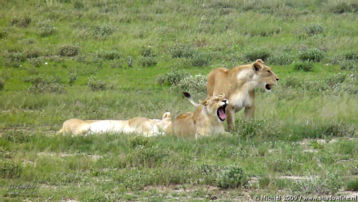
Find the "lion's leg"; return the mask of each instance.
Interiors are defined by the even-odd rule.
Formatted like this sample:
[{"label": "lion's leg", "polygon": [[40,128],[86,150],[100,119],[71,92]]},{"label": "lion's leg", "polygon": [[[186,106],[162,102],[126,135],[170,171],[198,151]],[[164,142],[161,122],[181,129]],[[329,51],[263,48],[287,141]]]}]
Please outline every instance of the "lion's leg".
[{"label": "lion's leg", "polygon": [[253,90],[249,92],[249,97],[252,104],[250,105],[252,106],[246,106],[245,109],[245,118],[248,119],[252,119],[254,117],[255,109],[255,103],[254,105],[255,97],[255,91]]},{"label": "lion's leg", "polygon": [[245,117],[248,121],[248,119],[252,119],[254,116],[255,110],[255,106],[253,105],[254,106],[246,107],[245,108],[245,112],[244,110],[245,114]]},{"label": "lion's leg", "polygon": [[228,131],[232,131],[235,126],[235,110],[231,108],[228,108],[227,111],[227,119],[228,127]]}]

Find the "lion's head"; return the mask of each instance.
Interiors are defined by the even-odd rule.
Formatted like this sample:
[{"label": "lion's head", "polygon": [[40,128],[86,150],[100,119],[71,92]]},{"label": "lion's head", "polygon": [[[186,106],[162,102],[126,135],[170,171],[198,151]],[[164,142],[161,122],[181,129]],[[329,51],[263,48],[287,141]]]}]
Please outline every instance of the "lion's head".
[{"label": "lion's head", "polygon": [[254,69],[255,75],[255,80],[259,82],[259,86],[262,86],[265,90],[270,91],[275,84],[276,86],[276,84],[279,79],[277,75],[272,71],[270,67],[265,65],[263,61],[260,58],[253,63],[252,64],[252,68]]},{"label": "lion's head", "polygon": [[224,94],[220,94],[222,95],[212,96],[210,97],[201,102],[201,103],[205,108],[208,114],[213,117],[218,117],[216,118],[220,121],[224,121],[226,118],[226,107],[228,104],[228,100],[226,99]]}]

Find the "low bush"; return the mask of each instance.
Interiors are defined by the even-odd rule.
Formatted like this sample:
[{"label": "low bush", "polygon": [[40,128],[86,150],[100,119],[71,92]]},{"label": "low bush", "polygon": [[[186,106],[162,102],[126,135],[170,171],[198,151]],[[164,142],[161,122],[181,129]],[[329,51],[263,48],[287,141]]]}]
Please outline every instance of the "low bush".
[{"label": "low bush", "polygon": [[157,62],[155,58],[156,57],[140,57],[139,61],[141,66],[143,67],[147,67],[154,66],[158,63]]},{"label": "low bush", "polygon": [[152,47],[150,46],[145,46],[147,47],[142,47],[141,52],[141,56],[146,57],[155,57],[156,55],[154,52]]},{"label": "low bush", "polygon": [[344,55],[344,58],[347,60],[352,60],[357,61],[358,59],[358,52],[354,51],[348,51],[350,52],[346,52]]},{"label": "low bush", "polygon": [[240,167],[233,166],[229,166],[231,167],[228,167],[221,169],[217,176],[216,180],[217,184],[218,187],[226,189],[229,188],[237,188],[247,184],[248,180],[248,178],[244,172]]},{"label": "low bush", "polygon": [[59,77],[49,77],[37,76],[33,76],[35,77],[31,77],[25,78],[25,80],[24,81],[32,84],[28,89],[29,92],[32,93],[63,93],[65,92],[65,88],[61,81],[61,78]]},{"label": "low bush", "polygon": [[8,32],[3,30],[1,30],[0,33],[0,39],[4,39],[8,36]]},{"label": "low bush", "polygon": [[347,183],[347,187],[346,190],[351,191],[358,191],[358,179],[354,179],[356,180],[351,180]]},{"label": "low bush", "polygon": [[79,54],[79,47],[71,45],[66,45],[61,47],[60,47],[58,51],[58,53],[60,56],[67,57],[71,57],[75,56]]},{"label": "low bush", "polygon": [[51,35],[55,33],[56,33],[56,28],[51,21],[42,21],[44,22],[40,22],[38,26],[39,27],[38,30],[38,34],[42,37],[46,37]]},{"label": "low bush", "polygon": [[5,80],[2,78],[0,78],[0,90],[4,89],[5,84]]},{"label": "low bush", "polygon": [[295,58],[291,55],[293,54],[287,53],[277,53],[279,54],[271,55],[272,56],[268,57],[267,62],[268,64],[283,65],[288,65],[292,63],[294,59]]},{"label": "low bush", "polygon": [[22,167],[21,165],[14,162],[10,160],[1,160],[0,163],[0,177],[5,178],[17,178],[21,176],[22,172]]},{"label": "low bush", "polygon": [[171,55],[172,58],[189,58],[193,57],[195,53],[193,49],[189,46],[185,45],[175,45],[175,46],[169,49],[169,51]]},{"label": "low bush", "polygon": [[44,62],[44,58],[40,57],[38,58],[33,58],[29,59],[30,64],[34,66],[35,67],[40,67]]},{"label": "low bush", "polygon": [[102,51],[98,51],[96,54],[97,56],[106,60],[111,60],[120,59],[121,57],[120,53],[118,52],[120,51],[114,51],[116,50],[110,51],[106,51],[100,50]]},{"label": "low bush", "polygon": [[246,59],[251,62],[252,61],[256,61],[258,59],[262,59],[264,61],[270,56],[270,52],[268,50],[262,49],[254,49],[256,50],[252,50],[246,53],[245,56]]},{"label": "low bush", "polygon": [[191,60],[191,63],[193,66],[200,67],[207,65],[209,63],[209,59],[210,57],[206,54],[200,53],[196,53],[198,54],[194,54]]},{"label": "low bush", "polygon": [[23,16],[21,17],[16,17],[12,19],[11,20],[11,25],[14,25],[19,27],[23,27],[25,28],[29,26],[32,20],[31,17],[27,16]]},{"label": "low bush", "polygon": [[171,87],[171,89],[175,90],[184,91],[194,92],[198,93],[202,92],[206,92],[206,86],[207,80],[206,76],[201,75],[197,75],[193,76],[189,75],[191,76],[188,76],[179,81],[176,85]]},{"label": "low bush", "polygon": [[33,48],[29,49],[25,51],[24,52],[25,56],[30,59],[31,58],[37,58],[41,56],[42,54],[41,50],[38,48]]},{"label": "low bush", "polygon": [[105,24],[101,24],[101,25],[94,27],[92,33],[93,36],[98,39],[104,39],[109,36],[113,34],[115,30],[114,29],[112,25]]},{"label": "low bush", "polygon": [[157,83],[161,85],[168,85],[173,86],[177,85],[180,81],[186,77],[190,76],[191,75],[187,72],[178,70],[174,70],[174,71],[169,72],[162,75],[159,75],[157,78]]},{"label": "low bush", "polygon": [[340,14],[350,12],[358,12],[358,3],[348,3],[343,1],[341,2],[340,2],[331,8],[331,11],[334,13]]},{"label": "low bush", "polygon": [[308,61],[319,62],[323,59],[324,55],[324,52],[316,48],[312,48],[314,49],[310,49],[303,51],[302,50],[299,54],[299,58],[304,61]]},{"label": "low bush", "polygon": [[26,61],[26,55],[22,52],[18,51],[15,51],[11,52],[7,52],[5,55],[6,59],[5,60],[5,65],[11,67],[19,67],[23,64],[22,63]]},{"label": "low bush", "polygon": [[94,77],[90,77],[87,84],[89,88],[93,91],[99,91],[106,90],[107,88],[106,83],[104,81],[100,80],[98,80]]},{"label": "low bush", "polygon": [[294,65],[294,69],[299,71],[303,71],[307,72],[312,71],[313,67],[314,66],[312,62],[308,61],[302,61],[304,62],[299,62]]},{"label": "low bush", "polygon": [[307,35],[311,35],[311,36],[319,34],[324,32],[323,26],[319,24],[312,24],[307,26],[306,27],[305,25],[304,30]]}]

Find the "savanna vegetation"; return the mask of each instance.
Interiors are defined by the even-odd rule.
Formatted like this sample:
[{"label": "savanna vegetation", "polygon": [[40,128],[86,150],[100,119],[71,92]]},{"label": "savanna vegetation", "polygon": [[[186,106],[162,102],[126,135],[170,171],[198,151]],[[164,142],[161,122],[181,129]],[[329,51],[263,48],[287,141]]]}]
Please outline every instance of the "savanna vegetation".
[{"label": "savanna vegetation", "polygon": [[[292,195],[311,196],[338,195],[357,196],[358,155],[358,2],[351,0],[224,0],[181,1],[57,0],[0,0],[0,199],[5,200],[68,200],[91,201],[146,200],[158,201],[177,200],[254,200],[261,196]],[[190,91],[197,100],[206,97],[206,74],[216,67],[230,67],[251,62],[259,58],[263,59],[281,79],[271,93],[257,91],[255,120],[246,121],[240,112],[232,136],[217,136],[195,139],[166,136],[147,138],[134,135],[112,134],[85,136],[56,135],[64,120],[75,117],[83,119],[126,119],[136,116],[159,118],[167,110],[174,115],[195,109],[180,95],[183,90]]]}]

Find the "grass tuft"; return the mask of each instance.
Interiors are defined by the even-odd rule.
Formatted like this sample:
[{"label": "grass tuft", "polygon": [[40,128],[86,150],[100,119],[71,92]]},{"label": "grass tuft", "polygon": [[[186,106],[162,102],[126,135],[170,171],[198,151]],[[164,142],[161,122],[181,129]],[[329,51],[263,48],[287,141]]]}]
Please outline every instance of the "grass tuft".
[{"label": "grass tuft", "polygon": [[105,82],[101,80],[98,80],[94,77],[90,77],[87,84],[89,88],[93,91],[102,91],[107,89],[107,86]]},{"label": "grass tuft", "polygon": [[356,180],[352,180],[347,183],[347,187],[346,190],[351,191],[358,191],[358,179],[354,179]]},{"label": "grass tuft", "polygon": [[11,160],[3,160],[1,161],[0,162],[0,176],[3,178],[17,178],[21,176],[22,172],[22,167],[21,165],[16,163]]},{"label": "grass tuft", "polygon": [[303,51],[302,50],[299,54],[299,58],[302,60],[306,61],[319,62],[323,59],[324,55],[324,52],[316,48],[312,48],[314,49],[310,49]]},{"label": "grass tuft", "polygon": [[303,71],[308,72],[313,70],[313,66],[314,66],[313,62],[308,61],[304,61],[302,62],[298,62],[294,65],[294,69],[298,71]]},{"label": "grass tuft", "polygon": [[71,57],[75,56],[79,54],[79,47],[71,45],[67,45],[60,47],[58,51],[59,55],[65,57]]},{"label": "grass tuft", "polygon": [[258,59],[263,59],[261,60],[266,61],[269,56],[270,56],[270,52],[268,50],[262,49],[255,49],[250,51],[245,54],[245,58],[249,61],[254,61]]},{"label": "grass tuft", "polygon": [[248,182],[248,179],[246,175],[243,170],[239,167],[233,166],[229,166],[231,167],[226,167],[219,172],[216,179],[217,185],[219,187],[224,189],[231,188],[236,188],[240,187],[244,185]]},{"label": "grass tuft", "polygon": [[24,16],[20,17],[16,17],[10,20],[12,21],[10,22],[11,24],[12,25],[20,27],[24,27],[25,28],[29,26],[32,21],[32,18],[28,16]]}]

